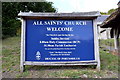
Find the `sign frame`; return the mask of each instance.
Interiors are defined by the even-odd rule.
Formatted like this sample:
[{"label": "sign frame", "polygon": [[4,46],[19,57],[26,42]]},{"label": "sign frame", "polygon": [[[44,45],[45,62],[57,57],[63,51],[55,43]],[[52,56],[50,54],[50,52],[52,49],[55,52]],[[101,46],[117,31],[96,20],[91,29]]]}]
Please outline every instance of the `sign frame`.
[{"label": "sign frame", "polygon": [[[93,16],[89,15],[85,16],[81,15],[83,16],[78,16],[76,15],[75,17],[74,13],[72,17],[70,15],[69,17],[69,13],[66,17],[65,15],[66,14],[64,14],[60,16],[56,15],[58,16],[52,14],[52,16],[48,14],[46,15],[48,16],[43,15],[45,16],[42,15],[47,13],[42,13],[40,17],[40,15],[35,16],[33,12],[33,14],[29,13],[23,13],[21,12],[17,15],[20,16],[21,16],[21,20],[22,24],[21,29],[21,49],[20,64],[20,71],[23,72],[24,70],[25,65],[34,65],[49,66],[65,66],[80,65],[96,65],[96,69],[99,70],[100,70],[100,64],[99,49],[99,43],[98,39],[97,26],[97,22],[96,20],[97,16],[100,16],[98,15],[91,15]],[[25,55],[26,57],[25,52],[25,48],[26,32],[26,20],[29,19],[51,19],[51,20],[56,18],[53,17],[58,17],[55,19],[59,20],[64,19],[64,20],[68,19],[73,20],[71,19],[75,20],[79,20],[82,19],[82,18],[86,20],[91,19],[93,21],[93,25],[94,41],[94,54],[95,60],[85,61],[72,61],[68,62],[70,61],[66,62],[68,61],[64,62],[37,62],[29,61],[25,61]],[[67,18],[68,17],[70,18]]]}]

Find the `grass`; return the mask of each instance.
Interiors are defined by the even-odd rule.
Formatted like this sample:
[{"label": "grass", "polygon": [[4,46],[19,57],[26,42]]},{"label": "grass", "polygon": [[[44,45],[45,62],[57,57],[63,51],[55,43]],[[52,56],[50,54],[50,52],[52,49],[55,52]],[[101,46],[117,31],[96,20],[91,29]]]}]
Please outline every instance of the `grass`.
[{"label": "grass", "polygon": [[100,44],[104,45],[113,46],[114,46],[114,39],[105,39],[107,40],[102,39],[101,41],[100,39]]},{"label": "grass", "polygon": [[[25,74],[26,75],[25,73],[27,72],[23,73],[20,73],[19,64],[20,66],[19,62],[20,64],[20,38],[18,37],[14,37],[10,38],[3,40],[2,47],[2,57],[3,55],[2,59],[3,65],[2,63],[3,74],[7,72],[8,74],[12,75],[12,73],[17,73],[13,75],[15,76],[10,76],[12,77],[17,77],[19,75],[21,78],[23,75],[23,78]],[[10,77],[6,75],[5,75],[6,77]]]},{"label": "grass", "polygon": [[2,69],[3,77],[8,78],[117,78],[118,76],[118,57],[115,55],[113,55],[104,51],[101,49],[100,50],[101,67],[101,71],[97,71],[94,67],[95,66],[69,66],[65,67],[61,66],[54,66],[56,67],[50,66],[27,66],[25,67],[25,71],[22,73],[21,73],[19,68],[20,62],[20,37],[12,37],[10,38],[4,39],[2,45]]},{"label": "grass", "polygon": [[[118,71],[118,56],[110,54],[111,53],[106,53],[106,51],[104,51],[100,50],[101,62],[102,62],[101,67],[102,70],[107,70]],[[107,65],[106,66],[106,64],[107,64]]]}]

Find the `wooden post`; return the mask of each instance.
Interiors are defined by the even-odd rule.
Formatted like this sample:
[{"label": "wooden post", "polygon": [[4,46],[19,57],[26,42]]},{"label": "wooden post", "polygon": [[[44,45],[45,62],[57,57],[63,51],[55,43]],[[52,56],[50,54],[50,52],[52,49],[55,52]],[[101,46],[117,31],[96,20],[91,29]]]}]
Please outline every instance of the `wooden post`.
[{"label": "wooden post", "polygon": [[115,34],[114,36],[114,45],[115,51],[117,48],[117,39]]},{"label": "wooden post", "polygon": [[22,24],[21,29],[21,49],[20,62],[20,71],[23,72],[24,70],[24,63],[25,59],[24,61],[25,48],[25,22],[22,18],[21,20]]},{"label": "wooden post", "polygon": [[94,47],[95,51],[95,60],[97,61],[97,65],[96,68],[99,72],[100,70],[100,63],[99,50],[99,43],[98,39],[97,26],[97,21],[96,20],[97,19],[93,20],[93,24],[94,32],[94,45],[95,49]]},{"label": "wooden post", "polygon": [[118,30],[117,31],[116,29],[116,33],[115,30],[114,31],[114,44],[115,52],[119,53],[118,52],[118,41],[120,40],[117,40],[117,34],[115,34],[119,32],[117,32]]}]

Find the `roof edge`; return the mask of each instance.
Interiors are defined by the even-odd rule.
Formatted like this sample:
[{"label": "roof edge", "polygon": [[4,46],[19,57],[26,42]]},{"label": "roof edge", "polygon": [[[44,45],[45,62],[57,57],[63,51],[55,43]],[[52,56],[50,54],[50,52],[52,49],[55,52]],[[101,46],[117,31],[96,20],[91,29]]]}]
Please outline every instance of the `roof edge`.
[{"label": "roof edge", "polygon": [[51,13],[53,12],[49,13],[35,12],[30,12],[32,11],[28,12],[20,12],[18,15],[18,16],[23,17],[27,16],[28,18],[28,16],[33,17],[31,16],[35,17],[39,16],[40,17],[97,17],[101,15],[99,11],[83,12],[79,12],[67,13]]}]

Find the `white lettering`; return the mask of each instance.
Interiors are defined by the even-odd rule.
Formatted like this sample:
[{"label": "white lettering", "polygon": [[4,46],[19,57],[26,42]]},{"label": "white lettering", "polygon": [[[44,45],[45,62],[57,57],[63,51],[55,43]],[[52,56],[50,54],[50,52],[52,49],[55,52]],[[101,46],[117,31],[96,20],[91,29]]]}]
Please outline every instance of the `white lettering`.
[{"label": "white lettering", "polygon": [[73,31],[73,27],[47,27],[47,31]]}]

